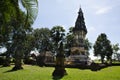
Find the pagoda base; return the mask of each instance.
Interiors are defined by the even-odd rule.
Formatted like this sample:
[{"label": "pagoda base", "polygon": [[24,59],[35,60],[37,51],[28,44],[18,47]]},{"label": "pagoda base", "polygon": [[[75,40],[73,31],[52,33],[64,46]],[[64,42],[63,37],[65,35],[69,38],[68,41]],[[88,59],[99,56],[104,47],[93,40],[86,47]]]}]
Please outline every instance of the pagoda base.
[{"label": "pagoda base", "polygon": [[69,65],[69,64],[74,65],[87,65],[87,64],[89,60],[89,58],[87,54],[86,53],[86,49],[85,51],[84,47],[72,47],[71,50],[70,55],[66,60],[66,64]]}]

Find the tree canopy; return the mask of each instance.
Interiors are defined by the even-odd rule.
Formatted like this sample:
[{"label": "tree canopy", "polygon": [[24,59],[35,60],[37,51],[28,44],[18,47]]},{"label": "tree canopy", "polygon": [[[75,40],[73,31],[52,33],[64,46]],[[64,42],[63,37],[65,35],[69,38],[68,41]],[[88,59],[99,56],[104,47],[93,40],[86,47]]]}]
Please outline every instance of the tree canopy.
[{"label": "tree canopy", "polygon": [[94,49],[94,55],[96,56],[100,56],[101,58],[102,63],[104,63],[104,58],[107,57],[108,61],[110,59],[111,61],[111,57],[113,52],[112,47],[110,42],[111,41],[107,39],[107,35],[105,33],[101,33],[98,37],[96,41],[95,42],[94,47],[93,45]]},{"label": "tree canopy", "polygon": [[38,51],[41,52],[45,51],[46,50],[50,50],[52,44],[51,43],[50,30],[47,28],[42,28],[40,29],[36,29],[33,31],[34,39],[35,43],[34,41],[35,49],[36,47]]}]

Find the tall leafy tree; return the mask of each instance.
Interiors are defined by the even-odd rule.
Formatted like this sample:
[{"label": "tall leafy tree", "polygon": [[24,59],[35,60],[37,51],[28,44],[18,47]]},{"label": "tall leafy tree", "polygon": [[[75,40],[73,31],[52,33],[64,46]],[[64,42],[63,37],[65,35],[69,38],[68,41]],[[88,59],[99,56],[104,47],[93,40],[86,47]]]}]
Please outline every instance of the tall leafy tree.
[{"label": "tall leafy tree", "polygon": [[109,43],[106,43],[106,48],[107,46],[106,51],[106,57],[110,64],[112,63],[112,57],[113,51],[112,46],[109,40],[107,42]]},{"label": "tall leafy tree", "polygon": [[50,36],[50,30],[47,28],[42,28],[38,29],[35,29],[33,33],[34,37],[34,42],[35,40],[34,45],[34,47],[38,50],[40,54],[38,55],[36,59],[37,59],[37,63],[39,66],[43,66],[45,61],[45,57],[46,51],[52,51],[52,42]]},{"label": "tall leafy tree", "polygon": [[[23,55],[19,54],[22,52],[23,46],[22,48],[23,44],[22,41],[23,41],[26,35],[26,32],[30,30],[31,25],[35,19],[36,17],[38,5],[38,1],[36,0],[1,0],[0,3],[0,7],[1,5],[0,9],[1,13],[0,11],[0,17],[2,17],[0,23],[1,21],[0,25],[0,29],[1,31],[0,36],[1,38],[0,43],[4,45],[6,43],[10,40],[9,39],[12,39],[12,42],[14,46],[15,60],[15,67],[13,69],[15,70],[23,68],[21,66],[21,57],[19,57]],[[25,12],[19,7],[23,6],[25,10]],[[8,47],[7,49],[9,49]],[[22,5],[19,5],[20,4]],[[9,37],[10,35],[10,38]]]},{"label": "tall leafy tree", "polygon": [[11,33],[13,29],[12,25],[13,21],[13,17],[15,20],[16,16],[16,11],[13,3],[11,3],[11,0],[1,0],[0,3],[0,45],[6,47],[7,48],[7,52],[5,53],[6,57],[6,59],[4,65],[5,66],[9,66],[10,64],[10,59],[9,55],[10,57],[10,53],[11,49],[10,51],[11,47],[10,49],[11,45]]},{"label": "tall leafy tree", "polygon": [[15,68],[14,66],[13,70],[22,69],[22,61],[21,63],[23,56],[24,48],[24,46],[25,48],[24,43],[26,39],[25,40],[26,36],[27,30],[29,30],[29,28],[25,29],[24,24],[24,22],[23,22],[25,19],[23,14],[19,13],[19,17],[20,15],[21,17],[14,21],[15,23],[14,22],[15,26],[13,26],[13,33],[12,38],[12,42],[14,46],[13,45],[13,49],[14,53],[13,51],[14,55],[13,53],[14,56],[13,56],[15,60]]},{"label": "tall leafy tree", "polygon": [[101,62],[104,63],[104,58],[107,57],[107,59],[111,60],[112,52],[112,48],[110,42],[107,38],[106,34],[105,33],[101,33],[98,37],[93,47],[94,47],[94,55],[96,56],[100,56],[101,58]]},{"label": "tall leafy tree", "polygon": [[33,35],[34,34],[29,33],[28,35],[27,33],[24,41],[23,44],[24,48],[23,46],[24,50],[23,48],[24,58],[25,60],[28,59],[31,51],[32,50],[34,49],[34,40],[35,42],[34,38],[35,39]]},{"label": "tall leafy tree", "polygon": [[[22,69],[22,67],[21,60],[23,55],[19,53],[23,53],[23,45],[22,41],[25,40],[26,32],[30,30],[31,25],[34,21],[36,17],[38,5],[38,1],[36,0],[19,0],[21,1],[15,0],[17,1],[13,1],[14,6],[15,4],[15,10],[18,12],[16,13],[17,15],[15,22],[15,25],[14,30],[15,28],[14,37],[14,43],[16,46],[15,50],[14,48],[15,52],[15,68],[14,66],[13,70]],[[22,22],[23,20],[22,19],[22,15],[20,13],[20,8],[19,4],[20,2],[25,9],[26,13],[26,15],[24,21],[24,23]]]},{"label": "tall leafy tree", "polygon": [[35,49],[36,47],[38,51],[41,52],[48,50],[50,50],[51,46],[50,34],[50,30],[47,28],[42,28],[38,29],[35,29],[33,33],[33,34],[35,38],[35,43],[34,41],[35,45],[34,43],[35,47]]}]

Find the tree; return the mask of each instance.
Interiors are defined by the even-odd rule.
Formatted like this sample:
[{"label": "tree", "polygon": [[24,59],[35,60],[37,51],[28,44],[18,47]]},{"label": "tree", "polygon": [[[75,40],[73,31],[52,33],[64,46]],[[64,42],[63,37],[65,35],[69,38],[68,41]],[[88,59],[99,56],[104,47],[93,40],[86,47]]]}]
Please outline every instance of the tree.
[{"label": "tree", "polygon": [[113,51],[112,46],[109,40],[107,42],[109,43],[106,43],[106,52],[107,62],[108,60],[111,65],[112,61],[112,57]]},{"label": "tree", "polygon": [[65,44],[66,54],[65,52],[66,56],[68,56],[70,55],[70,50],[73,44],[73,37],[74,39],[73,31],[73,27],[71,27],[70,26],[69,31],[66,36],[65,39]]},{"label": "tree", "polygon": [[12,23],[12,19],[16,17],[16,13],[14,5],[11,3],[11,0],[1,0],[0,3],[0,46],[6,47],[7,48],[7,52],[5,53],[6,57],[6,59],[4,65],[5,66],[9,66],[10,64],[10,56],[9,58],[10,54],[10,51],[11,47],[10,49],[11,43],[11,34],[13,27],[11,27]]},{"label": "tree", "polygon": [[67,32],[66,41],[66,48],[70,49],[72,46],[74,34],[73,36],[73,30],[72,32],[73,28],[74,27],[70,27],[69,30],[68,34]]},{"label": "tree", "polygon": [[113,48],[114,60],[118,59],[117,58],[117,54],[120,49],[119,47],[119,43],[115,44],[113,44],[112,48]]},{"label": "tree", "polygon": [[58,43],[62,40],[64,40],[65,32],[64,34],[65,30],[62,26],[54,26],[51,30],[51,37],[54,44],[57,49],[58,49]]},{"label": "tree", "polygon": [[[31,25],[35,19],[36,17],[37,12],[38,4],[37,0],[19,0],[21,1],[15,0],[1,0],[0,3],[0,7],[1,5],[0,10],[1,11],[0,14],[1,19],[0,22],[0,31],[1,29],[0,35],[1,41],[0,39],[0,44],[5,45],[9,40],[10,38],[11,40],[12,40],[12,44],[14,47],[15,65],[14,70],[20,69],[22,68],[21,65],[21,60],[22,56],[21,54],[23,51],[23,45],[22,41],[26,39],[23,38],[25,38],[27,31],[29,31],[31,27]],[[22,4],[21,6],[23,6],[26,12],[22,11],[22,9],[20,9],[20,5],[19,6],[20,2]],[[9,35],[11,37],[9,38]],[[9,49],[11,48],[6,48]]]},{"label": "tree", "polygon": [[63,42],[65,38],[64,35],[65,37],[65,29],[61,26],[54,26],[51,30],[51,38],[53,46],[52,52],[56,54],[54,55],[57,55],[59,46],[59,43],[62,41]]},{"label": "tree", "polygon": [[92,43],[90,42],[89,41],[87,37],[85,40],[85,51],[86,49],[89,56],[89,51],[92,47]]},{"label": "tree", "polygon": [[33,33],[34,37],[34,42],[35,40],[34,45],[34,47],[38,50],[40,54],[37,56],[37,63],[39,66],[43,66],[44,64],[45,57],[46,51],[52,51],[52,44],[50,36],[50,30],[47,28],[42,28],[38,29],[35,29]]},{"label": "tree", "polygon": [[93,47],[94,47],[94,55],[96,56],[100,56],[101,58],[101,62],[104,63],[104,58],[107,57],[107,59],[111,60],[112,52],[112,48],[110,42],[107,38],[106,34],[105,33],[101,33],[98,37]]},{"label": "tree", "polygon": [[35,39],[35,43],[34,41],[35,49],[36,47],[38,51],[41,52],[48,50],[50,50],[51,46],[50,34],[50,30],[47,28],[43,28],[39,29],[35,29],[33,33]]},{"label": "tree", "polygon": [[35,49],[34,48],[34,38],[33,34],[29,33],[28,35],[27,33],[24,41],[23,44],[24,48],[23,46],[24,50],[23,48],[24,57],[24,61],[27,61],[29,58],[31,50]]},{"label": "tree", "polygon": [[26,32],[30,30],[31,25],[34,21],[36,17],[37,12],[38,4],[37,0],[29,0],[31,1],[25,0],[21,0],[20,3],[22,3],[22,4],[26,11],[26,16],[24,20],[25,20],[24,23],[20,21],[22,21],[22,20],[20,16],[23,16],[21,15],[20,15],[20,11],[19,4],[18,0],[15,2],[14,1],[15,8],[17,12],[16,14],[17,14],[15,25],[16,24],[15,26],[18,28],[15,28],[15,32],[17,33],[14,33],[14,44],[16,45],[15,52],[15,68],[14,66],[13,70],[22,69],[22,65],[21,61],[23,54],[20,53],[23,53],[23,48],[24,50],[22,41],[25,40]]},{"label": "tree", "polygon": [[54,49],[57,54],[56,57],[56,64],[55,69],[52,75],[54,76],[52,77],[63,77],[66,73],[66,71],[64,67],[64,51],[63,44],[65,33],[64,34],[65,31],[63,27],[61,26],[54,26],[51,30],[51,37],[54,44],[55,49]]},{"label": "tree", "polygon": [[[20,2],[22,5],[25,8],[26,11],[26,18],[25,19],[24,27],[28,28],[30,26],[31,27],[30,25],[33,24],[34,20],[36,19],[37,16],[37,13],[38,13],[38,0],[20,0]],[[29,25],[29,26],[28,25]]]}]

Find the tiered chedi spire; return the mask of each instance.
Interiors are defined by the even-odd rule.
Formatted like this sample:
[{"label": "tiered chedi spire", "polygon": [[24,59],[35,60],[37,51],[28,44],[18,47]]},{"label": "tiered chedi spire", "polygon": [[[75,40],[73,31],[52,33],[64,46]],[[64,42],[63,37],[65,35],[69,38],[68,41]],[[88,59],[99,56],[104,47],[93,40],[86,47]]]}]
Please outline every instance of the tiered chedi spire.
[{"label": "tiered chedi spire", "polygon": [[73,29],[74,38],[73,47],[84,47],[84,40],[87,33],[87,31],[84,19],[83,13],[81,8],[80,7],[78,14],[77,21],[76,19],[75,27]]}]

